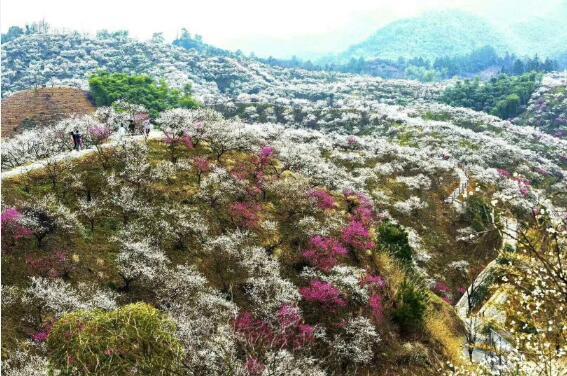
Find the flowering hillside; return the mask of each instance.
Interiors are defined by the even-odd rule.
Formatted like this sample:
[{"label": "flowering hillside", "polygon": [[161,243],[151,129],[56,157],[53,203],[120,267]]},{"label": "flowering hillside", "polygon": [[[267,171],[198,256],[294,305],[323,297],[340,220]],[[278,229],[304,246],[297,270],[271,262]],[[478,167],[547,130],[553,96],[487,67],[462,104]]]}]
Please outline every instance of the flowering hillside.
[{"label": "flowering hillside", "polygon": [[436,87],[402,80],[392,81],[327,72],[312,72],[271,67],[248,58],[211,57],[170,45],[159,39],[144,42],[124,37],[109,35],[95,37],[75,33],[71,34],[34,34],[23,36],[2,44],[2,59],[3,63],[2,88],[3,97],[17,91],[40,86],[74,86],[87,89],[88,76],[100,69],[115,72],[145,74],[168,81],[173,87],[182,88],[188,83],[192,85],[195,94],[206,103],[223,101],[241,94],[258,95],[273,99],[285,92],[287,97],[302,99],[324,99],[330,91],[338,98],[347,95],[377,97],[387,101],[407,101],[422,97],[433,97],[438,91]]},{"label": "flowering hillside", "polygon": [[[567,367],[565,248],[567,244],[567,142],[562,134],[565,108],[564,75],[546,75],[523,114],[509,122],[483,112],[437,103],[448,83],[433,85],[344,74],[276,68],[242,57],[205,55],[166,44],[159,37],[145,43],[107,32],[97,37],[75,34],[25,34],[2,45],[2,90],[5,95],[39,86],[85,86],[90,76],[102,68],[127,80],[127,74],[145,74],[169,84],[155,86],[156,91],[191,88],[204,106],[198,109],[174,108],[178,103],[150,110],[112,97],[112,107],[99,107],[95,113],[67,118],[2,140],[2,307],[3,375],[91,374],[194,375],[504,375],[561,374]],[[140,113],[155,123],[141,134]],[[72,146],[70,133],[83,135],[80,142]]]},{"label": "flowering hillside", "polygon": [[528,103],[528,110],[515,122],[521,125],[531,125],[539,127],[549,133],[564,138],[567,136],[567,74],[546,75],[543,80],[542,85],[537,92],[533,94],[529,104]]},{"label": "flowering hillside", "polygon": [[[124,140],[105,148],[117,115],[102,107],[94,116],[65,120],[39,138],[30,130],[3,145],[3,161],[18,166],[44,148],[46,157],[66,151],[67,129],[82,129],[95,152],[75,161],[56,160],[3,181],[2,241],[3,263],[3,339],[10,353],[9,369],[59,369],[64,372],[87,374],[109,367],[139,367],[150,372],[156,365],[131,360],[115,365],[114,353],[134,356],[124,345],[142,340],[139,336],[88,349],[80,346],[91,335],[74,328],[66,336],[62,325],[88,325],[93,320],[111,320],[110,314],[141,315],[137,320],[149,320],[173,342],[164,351],[175,351],[170,366],[190,374],[285,374],[292,373],[395,374],[402,363],[407,372],[425,375],[430,367],[443,367],[443,361],[460,364],[467,331],[449,306],[456,303],[479,272],[497,256],[503,238],[493,228],[500,220],[489,214],[496,204],[500,213],[527,220],[532,208],[542,204],[554,214],[565,199],[553,193],[565,190],[561,140],[547,149],[547,157],[529,157],[533,152],[442,121],[425,120],[419,117],[452,116],[455,122],[475,122],[502,132],[523,130],[491,117],[475,119],[476,113],[447,113],[443,106],[423,116],[419,107],[403,115],[384,132],[359,136],[330,134],[272,124],[250,124],[226,120],[212,110],[167,110],[158,117],[162,137],[141,142]],[[126,305],[141,301],[160,310]],[[480,151],[491,154],[485,159],[472,157]],[[124,324],[125,336],[135,329]],[[487,297],[477,292],[474,298],[483,301]],[[82,361],[87,352],[96,358]]]}]

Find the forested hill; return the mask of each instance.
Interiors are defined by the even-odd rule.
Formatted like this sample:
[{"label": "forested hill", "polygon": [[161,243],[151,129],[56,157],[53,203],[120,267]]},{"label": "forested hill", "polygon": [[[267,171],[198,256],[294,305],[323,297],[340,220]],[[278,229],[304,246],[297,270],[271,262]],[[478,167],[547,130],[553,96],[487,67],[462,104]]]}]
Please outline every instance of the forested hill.
[{"label": "forested hill", "polygon": [[381,29],[361,43],[353,46],[337,57],[339,61],[346,62],[352,58],[380,58],[396,60],[401,57],[408,59],[419,57],[430,59],[447,56],[455,56],[464,55],[485,46],[492,46],[502,52],[511,50],[505,41],[504,37],[488,23],[482,19],[464,12],[448,11],[442,12],[428,13],[416,18],[404,19],[394,22]]}]

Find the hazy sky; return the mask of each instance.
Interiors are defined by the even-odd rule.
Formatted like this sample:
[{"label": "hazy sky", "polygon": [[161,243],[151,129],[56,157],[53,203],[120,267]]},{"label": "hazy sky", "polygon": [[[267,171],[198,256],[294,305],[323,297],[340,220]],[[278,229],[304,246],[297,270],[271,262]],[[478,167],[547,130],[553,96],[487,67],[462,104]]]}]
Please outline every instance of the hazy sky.
[{"label": "hazy sky", "polygon": [[511,12],[523,11],[526,15],[544,9],[543,3],[555,3],[566,0],[353,0],[344,1],[322,0],[210,0],[188,1],[161,0],[157,1],[133,0],[100,0],[92,1],[68,0],[2,0],[0,21],[3,33],[12,25],[19,25],[43,19],[54,26],[88,32],[104,29],[114,30],[127,29],[134,36],[144,39],[159,31],[163,32],[167,39],[172,39],[183,26],[193,33],[201,34],[206,42],[232,50],[241,49],[246,52],[254,51],[260,55],[288,56],[292,54],[305,55],[307,51],[315,54],[341,50],[364,39],[382,26],[397,19],[416,15],[424,11],[451,8],[457,8],[482,14],[494,11],[494,7],[509,8]]}]

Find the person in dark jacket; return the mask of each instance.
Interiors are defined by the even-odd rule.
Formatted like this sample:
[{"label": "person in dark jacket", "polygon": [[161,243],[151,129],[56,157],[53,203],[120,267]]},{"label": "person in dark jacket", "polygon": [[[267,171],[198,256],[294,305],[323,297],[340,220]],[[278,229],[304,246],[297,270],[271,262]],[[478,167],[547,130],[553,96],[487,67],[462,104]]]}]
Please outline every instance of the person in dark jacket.
[{"label": "person in dark jacket", "polygon": [[79,151],[83,149],[84,146],[83,141],[83,136],[78,130],[77,133],[77,137],[78,149]]},{"label": "person in dark jacket", "polygon": [[73,143],[74,144],[73,149],[78,151],[80,146],[79,141],[79,133],[76,129],[70,132],[70,133],[72,137]]},{"label": "person in dark jacket", "polygon": [[129,133],[130,131],[131,135],[134,135],[135,134],[135,130],[136,126],[134,121],[135,120],[131,119],[129,121]]}]

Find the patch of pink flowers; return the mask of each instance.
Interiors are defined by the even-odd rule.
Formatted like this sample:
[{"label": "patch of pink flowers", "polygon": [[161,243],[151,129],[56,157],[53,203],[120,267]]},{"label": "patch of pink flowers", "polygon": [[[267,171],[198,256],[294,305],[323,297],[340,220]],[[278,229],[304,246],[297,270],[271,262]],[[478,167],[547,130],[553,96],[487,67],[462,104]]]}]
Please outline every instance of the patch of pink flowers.
[{"label": "patch of pink flowers", "polygon": [[94,142],[99,143],[105,142],[111,135],[112,134],[112,130],[108,127],[104,126],[95,126],[97,127],[92,127],[88,129],[88,131],[90,135]]},{"label": "patch of pink flowers", "polygon": [[359,145],[358,139],[357,138],[353,136],[349,136],[347,139],[347,144],[350,146],[355,146]]},{"label": "patch of pink flowers", "polygon": [[446,283],[439,281],[437,281],[433,289],[434,292],[438,294],[441,298],[449,304],[452,304],[452,296],[451,289]]},{"label": "patch of pink flowers", "polygon": [[57,251],[52,254],[41,256],[36,256],[28,255],[25,261],[31,271],[44,277],[55,278],[59,278],[68,274],[72,271],[72,267],[67,256],[67,252],[63,251]]},{"label": "patch of pink flowers", "polygon": [[369,303],[368,303],[372,313],[372,317],[378,322],[382,320],[384,316],[383,309],[383,300],[382,296],[375,294],[376,295],[372,295],[369,299]]},{"label": "patch of pink flowers", "polygon": [[366,274],[362,279],[361,281],[361,285],[363,286],[376,287],[381,289],[386,287],[386,283],[385,279],[381,276],[374,275],[370,274]]},{"label": "patch of pink flowers", "polygon": [[243,227],[247,229],[255,229],[259,226],[260,217],[259,213],[261,208],[258,204],[243,202],[237,202],[230,205],[229,209],[229,213],[238,226]]},{"label": "patch of pink flowers", "polygon": [[507,178],[509,178],[513,175],[510,172],[504,169],[497,169],[498,174],[502,177]]},{"label": "patch of pink flowers", "polygon": [[6,208],[0,215],[0,221],[2,225],[10,224],[11,223],[17,223],[22,219],[23,215],[21,212],[20,212],[15,208]]},{"label": "patch of pink flowers", "polygon": [[8,239],[18,240],[22,238],[27,238],[32,236],[33,234],[31,230],[21,225],[21,220],[23,219],[23,215],[20,211],[15,208],[7,208],[0,214],[1,230],[2,238],[7,240]]},{"label": "patch of pink flowers", "polygon": [[323,210],[333,209],[338,205],[334,197],[326,191],[322,189],[315,189],[308,193],[309,197],[315,200],[318,207]]},{"label": "patch of pink flowers", "polygon": [[313,236],[310,240],[308,249],[303,254],[303,256],[309,264],[320,269],[325,272],[329,272],[337,263],[339,257],[347,255],[348,251],[339,241],[333,238],[318,236]]},{"label": "patch of pink flowers", "polygon": [[272,342],[274,334],[269,324],[263,320],[258,320],[249,312],[245,312],[238,315],[234,323],[234,330],[245,339],[248,344],[252,346],[265,346]]},{"label": "patch of pink flowers", "polygon": [[376,215],[372,201],[364,194],[359,192],[355,192],[351,190],[345,190],[343,193],[345,197],[349,203],[349,211],[352,215],[352,218],[360,222],[366,226],[371,226],[376,218]]},{"label": "patch of pink flowers", "polygon": [[45,331],[40,331],[38,332],[33,334],[31,337],[34,342],[41,343],[47,341],[49,335],[50,334]]},{"label": "patch of pink flowers", "polygon": [[318,280],[314,280],[310,282],[309,286],[301,288],[299,291],[303,299],[309,302],[317,303],[329,310],[333,311],[339,308],[343,308],[347,306],[347,302],[339,290],[330,283]]},{"label": "patch of pink flowers", "polygon": [[284,348],[296,350],[301,348],[313,342],[314,338],[314,329],[311,325],[305,324],[298,308],[291,305],[283,305],[278,311],[276,319],[271,321],[257,319],[249,312],[244,312],[237,317],[234,323],[234,330],[238,334],[245,340],[247,344],[255,348],[262,347],[269,347]]},{"label": "patch of pink flowers", "polygon": [[45,325],[44,325],[42,329],[32,335],[31,338],[34,342],[38,343],[42,343],[46,341],[47,341],[48,338],[53,326],[53,322],[50,322]]},{"label": "patch of pink flowers", "polygon": [[254,357],[249,357],[245,365],[246,370],[249,376],[260,376],[264,371],[266,367],[265,366],[258,358]]},{"label": "patch of pink flowers", "polygon": [[259,155],[258,155],[260,162],[261,165],[264,166],[270,163],[275,154],[275,149],[269,146],[264,146],[260,151]]},{"label": "patch of pink flowers", "polygon": [[314,338],[314,329],[311,325],[305,324],[298,308],[287,304],[282,306],[278,312],[278,323],[279,327],[276,334],[275,342],[278,346],[296,350],[302,348],[308,344],[313,342]]},{"label": "patch of pink flowers", "polygon": [[343,243],[359,251],[363,251],[375,248],[375,245],[371,238],[370,233],[366,226],[361,222],[357,220],[352,220],[347,227],[343,230],[342,235],[342,239]]},{"label": "patch of pink flowers", "polygon": [[211,170],[211,166],[209,161],[205,158],[201,157],[198,157],[194,158],[192,163],[196,170],[200,173],[205,173],[210,171]]},{"label": "patch of pink flowers", "polygon": [[193,140],[191,136],[185,133],[181,139],[181,140],[186,147],[186,148],[190,150],[194,148]]},{"label": "patch of pink flowers", "polygon": [[439,293],[450,293],[451,290],[447,284],[443,282],[439,281],[435,283],[434,290],[435,291]]}]

